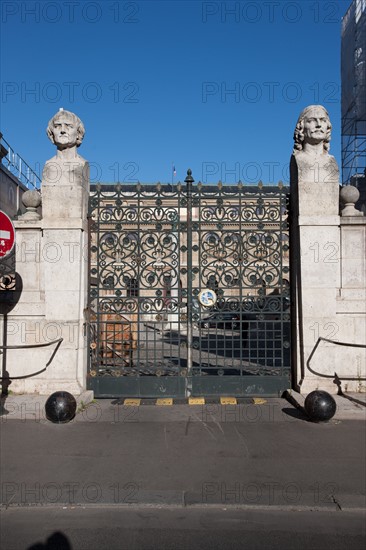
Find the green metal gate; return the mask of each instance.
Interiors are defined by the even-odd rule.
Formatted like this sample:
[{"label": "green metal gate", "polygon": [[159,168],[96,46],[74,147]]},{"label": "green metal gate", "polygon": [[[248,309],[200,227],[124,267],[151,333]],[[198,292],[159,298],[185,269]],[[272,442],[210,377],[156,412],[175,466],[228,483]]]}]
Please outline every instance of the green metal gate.
[{"label": "green metal gate", "polygon": [[90,355],[88,371],[88,386],[99,397],[156,397],[280,395],[290,384],[290,332],[288,188],[263,186],[251,187],[243,185],[195,185],[189,169],[184,184],[172,185],[97,185],[92,188],[89,207],[90,247],[89,270],[89,337]]}]

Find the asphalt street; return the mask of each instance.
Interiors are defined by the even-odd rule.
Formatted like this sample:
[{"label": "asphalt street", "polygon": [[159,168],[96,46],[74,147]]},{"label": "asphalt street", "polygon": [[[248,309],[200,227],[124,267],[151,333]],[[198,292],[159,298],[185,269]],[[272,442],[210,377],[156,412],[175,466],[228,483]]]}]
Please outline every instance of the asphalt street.
[{"label": "asphalt street", "polygon": [[260,548],[363,548],[365,541],[366,434],[363,410],[361,406],[351,419],[336,416],[327,423],[314,423],[284,399],[265,399],[259,404],[221,405],[125,406],[121,400],[102,400],[90,403],[68,424],[53,424],[46,420],[43,409],[29,405],[15,419],[8,401],[9,415],[1,416],[1,547],[5,549],[26,549],[37,542],[44,542],[57,530],[69,539],[69,546],[46,546],[46,548],[82,549],[105,548]]},{"label": "asphalt street", "polygon": [[17,509],[11,508],[2,513],[2,549],[7,550],[111,550],[227,550],[243,549],[258,550],[327,550],[363,550],[365,542],[365,516],[362,512],[292,511],[236,509],[232,507],[204,508],[144,507],[128,508],[98,506],[94,507],[33,507]]}]

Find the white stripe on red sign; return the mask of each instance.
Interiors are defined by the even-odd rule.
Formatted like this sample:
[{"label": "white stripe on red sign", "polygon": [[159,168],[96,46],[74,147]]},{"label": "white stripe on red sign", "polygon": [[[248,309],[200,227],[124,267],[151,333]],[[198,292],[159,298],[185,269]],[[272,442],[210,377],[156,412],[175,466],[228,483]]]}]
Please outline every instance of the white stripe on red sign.
[{"label": "white stripe on red sign", "polygon": [[10,231],[8,231],[0,230],[0,238],[3,239],[10,239],[11,237]]}]

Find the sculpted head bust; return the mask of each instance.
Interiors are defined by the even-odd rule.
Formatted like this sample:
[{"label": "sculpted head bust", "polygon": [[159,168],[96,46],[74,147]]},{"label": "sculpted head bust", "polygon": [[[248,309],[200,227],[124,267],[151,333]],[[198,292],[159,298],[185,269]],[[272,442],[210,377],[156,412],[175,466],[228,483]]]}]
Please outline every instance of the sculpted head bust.
[{"label": "sculpted head bust", "polygon": [[85,129],[81,120],[72,112],[64,110],[59,110],[51,119],[48,124],[46,132],[49,138],[57,147],[58,151],[62,151],[80,146],[84,137]]},{"label": "sculpted head bust", "polygon": [[57,148],[56,155],[47,161],[43,170],[42,185],[52,185],[56,184],[73,185],[85,185],[89,180],[89,172],[88,163],[81,156],[77,154],[77,149],[81,144],[83,140],[85,132],[84,126],[81,120],[72,112],[61,109],[51,119],[48,124],[46,132],[50,140]]},{"label": "sculpted head bust", "polygon": [[[317,151],[321,153],[327,153],[330,147],[331,131],[332,127],[328,113],[324,107],[320,105],[310,105],[301,112],[296,125],[294,135],[294,154],[295,152],[314,148],[309,146],[315,146]],[[321,148],[318,146],[322,144]]]},{"label": "sculpted head bust", "polygon": [[294,140],[293,159],[291,163],[293,175],[293,181],[318,183],[339,182],[339,172],[336,160],[329,152],[332,126],[330,120],[327,110],[322,105],[310,105],[303,110],[300,115],[297,122],[294,133]]}]

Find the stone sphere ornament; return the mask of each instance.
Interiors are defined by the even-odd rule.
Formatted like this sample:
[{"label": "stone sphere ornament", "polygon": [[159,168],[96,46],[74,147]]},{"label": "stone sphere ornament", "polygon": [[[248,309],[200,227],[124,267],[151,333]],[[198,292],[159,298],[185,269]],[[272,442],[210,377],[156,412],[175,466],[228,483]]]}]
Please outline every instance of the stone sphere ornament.
[{"label": "stone sphere ornament", "polygon": [[342,202],[346,204],[351,203],[351,204],[355,204],[358,200],[360,196],[360,192],[359,191],[355,186],[351,185],[346,185],[342,187],[341,186],[340,194]]},{"label": "stone sphere ornament", "polygon": [[342,202],[344,206],[341,212],[341,216],[363,216],[363,212],[359,211],[355,207],[356,202],[360,199],[360,192],[355,186],[351,185],[346,185],[341,188],[340,193],[341,202]]},{"label": "stone sphere ornament", "polygon": [[73,395],[68,392],[64,391],[57,391],[50,395],[46,402],[45,407],[46,418],[51,422],[61,424],[70,422],[75,416],[77,405],[76,400]]},{"label": "stone sphere ornament", "polygon": [[324,391],[320,390],[316,390],[307,395],[305,400],[304,407],[306,413],[312,421],[317,422],[327,421],[331,419],[334,415],[336,411],[336,403],[333,397],[328,393]]},{"label": "stone sphere ornament", "polygon": [[19,219],[26,220],[37,220],[41,219],[41,215],[36,210],[41,206],[42,202],[42,198],[40,192],[36,189],[31,189],[33,190],[28,190],[23,193],[22,198],[22,202],[26,209],[26,212],[19,217]]}]

